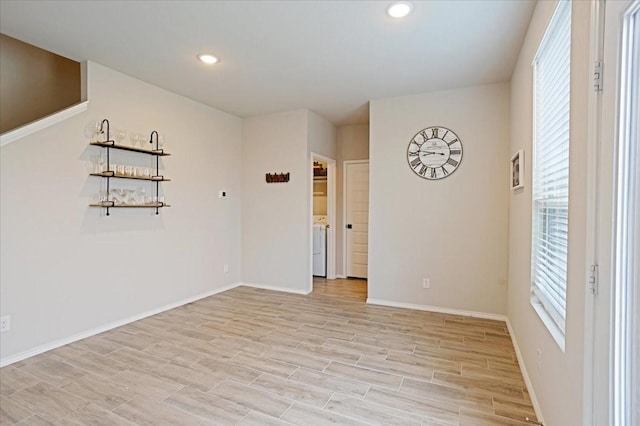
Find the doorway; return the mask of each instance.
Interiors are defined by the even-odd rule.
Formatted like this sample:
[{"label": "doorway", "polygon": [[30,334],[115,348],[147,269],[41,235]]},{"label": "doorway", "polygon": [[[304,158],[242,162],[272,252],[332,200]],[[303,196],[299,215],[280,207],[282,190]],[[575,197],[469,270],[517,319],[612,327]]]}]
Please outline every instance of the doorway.
[{"label": "doorway", "polygon": [[309,173],[310,173],[310,227],[311,239],[310,262],[311,267],[310,280],[310,288],[313,289],[315,277],[332,280],[336,278],[335,265],[335,230],[336,210],[335,196],[336,192],[335,183],[336,176],[335,172],[336,164],[335,160],[315,153],[311,153]]},{"label": "doorway", "polygon": [[638,287],[640,272],[638,261],[640,250],[640,146],[640,37],[640,0],[625,0],[617,2],[598,2],[600,18],[604,25],[602,58],[608,69],[604,74],[601,96],[592,103],[596,109],[601,101],[601,112],[596,113],[598,123],[592,156],[596,166],[592,172],[594,194],[592,232],[589,236],[589,245],[592,249],[592,273],[594,285],[587,304],[588,327],[593,331],[586,353],[593,353],[587,374],[587,390],[585,424],[621,426],[640,423],[640,291]]}]

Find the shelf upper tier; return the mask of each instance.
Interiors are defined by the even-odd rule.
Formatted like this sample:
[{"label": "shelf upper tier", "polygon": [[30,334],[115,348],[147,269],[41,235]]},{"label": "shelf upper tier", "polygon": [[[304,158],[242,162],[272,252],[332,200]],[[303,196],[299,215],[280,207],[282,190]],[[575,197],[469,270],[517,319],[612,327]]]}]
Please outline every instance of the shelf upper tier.
[{"label": "shelf upper tier", "polygon": [[171,180],[163,176],[155,177],[156,176],[148,177],[141,177],[131,176],[116,174],[112,172],[105,171],[105,172],[94,173],[90,173],[90,176],[106,177],[117,178],[131,179],[151,181],[166,182]]},{"label": "shelf upper tier", "polygon": [[103,147],[107,147],[121,150],[137,152],[148,154],[156,156],[167,156],[172,155],[165,152],[161,149],[157,150],[149,150],[140,148],[136,148],[131,146],[115,144],[112,140],[108,142],[90,142],[90,145]]}]

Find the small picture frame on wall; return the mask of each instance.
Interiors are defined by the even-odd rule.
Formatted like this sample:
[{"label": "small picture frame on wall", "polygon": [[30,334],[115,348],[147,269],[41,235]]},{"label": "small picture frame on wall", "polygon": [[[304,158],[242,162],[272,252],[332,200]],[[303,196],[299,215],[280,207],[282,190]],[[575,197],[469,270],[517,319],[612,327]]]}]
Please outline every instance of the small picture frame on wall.
[{"label": "small picture frame on wall", "polygon": [[524,151],[519,149],[511,158],[511,172],[510,177],[511,181],[510,186],[511,190],[516,190],[524,187]]}]

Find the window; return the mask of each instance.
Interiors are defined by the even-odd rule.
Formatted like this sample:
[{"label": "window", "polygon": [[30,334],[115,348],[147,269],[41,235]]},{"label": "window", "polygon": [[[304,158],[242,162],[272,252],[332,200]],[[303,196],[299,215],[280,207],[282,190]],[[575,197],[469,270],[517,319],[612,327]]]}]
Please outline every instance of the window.
[{"label": "window", "polygon": [[568,242],[569,158],[570,123],[570,63],[571,31],[571,1],[559,2],[533,62],[534,80],[534,127],[532,181],[532,229],[531,302],[557,342],[564,350],[564,340],[566,309],[567,258]]}]

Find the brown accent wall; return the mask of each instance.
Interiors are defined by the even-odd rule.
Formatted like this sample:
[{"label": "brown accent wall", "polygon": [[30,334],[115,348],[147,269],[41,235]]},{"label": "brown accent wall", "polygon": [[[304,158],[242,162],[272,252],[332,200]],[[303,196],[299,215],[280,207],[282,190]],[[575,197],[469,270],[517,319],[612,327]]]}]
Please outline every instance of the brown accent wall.
[{"label": "brown accent wall", "polygon": [[0,133],[4,133],[81,102],[81,67],[79,63],[2,34],[0,34]]}]

